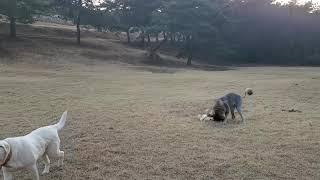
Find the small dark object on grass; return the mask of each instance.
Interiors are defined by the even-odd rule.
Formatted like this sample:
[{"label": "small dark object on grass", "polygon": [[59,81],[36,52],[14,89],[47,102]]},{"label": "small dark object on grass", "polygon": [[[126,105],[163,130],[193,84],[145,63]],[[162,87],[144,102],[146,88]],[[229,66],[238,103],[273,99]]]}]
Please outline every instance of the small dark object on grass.
[{"label": "small dark object on grass", "polygon": [[296,112],[301,113],[303,111],[292,109],[288,110],[282,109],[282,111],[292,112]]},{"label": "small dark object on grass", "polygon": [[289,112],[301,112],[301,111],[293,109],[289,110]]}]

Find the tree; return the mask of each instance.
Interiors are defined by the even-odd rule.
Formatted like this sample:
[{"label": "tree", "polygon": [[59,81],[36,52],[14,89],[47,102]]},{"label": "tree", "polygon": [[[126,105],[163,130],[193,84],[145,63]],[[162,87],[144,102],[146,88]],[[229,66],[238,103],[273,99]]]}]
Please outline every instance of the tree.
[{"label": "tree", "polygon": [[198,58],[204,59],[208,62],[213,63],[217,60],[221,60],[220,62],[231,64],[232,63],[253,63],[276,64],[320,64],[319,57],[319,47],[318,43],[320,39],[318,33],[320,30],[320,26],[317,22],[319,17],[315,14],[309,12],[314,12],[312,8],[315,6],[308,3],[305,5],[299,5],[292,3],[283,5],[272,3],[272,0],[237,0],[232,2],[228,12],[228,22],[222,26],[218,36],[209,41],[199,44],[194,47],[199,48],[195,52]]},{"label": "tree", "polygon": [[170,33],[171,34],[179,33],[185,40],[184,50],[188,58],[187,65],[191,65],[193,57],[194,49],[194,44],[199,42],[205,38],[209,38],[216,35],[215,34],[217,31],[217,27],[221,26],[225,21],[226,19],[222,10],[225,2],[205,0],[191,0],[187,1],[183,0],[173,0],[165,3],[162,13],[164,18],[165,26]]},{"label": "tree", "polygon": [[71,18],[76,26],[77,31],[76,34],[77,44],[80,45],[81,41],[81,31],[80,26],[83,25],[94,25],[95,27],[99,27],[103,26],[102,22],[102,18],[103,14],[102,15],[101,10],[94,6],[92,0],[55,0],[54,6],[55,6],[57,12],[67,18]]},{"label": "tree", "polygon": [[107,0],[100,6],[108,11],[105,12],[111,13],[115,18],[117,20],[115,26],[114,24],[114,29],[121,31],[126,32],[128,44],[131,42],[130,35],[130,31],[132,28],[139,29],[141,33],[142,43],[144,40],[145,34],[149,24],[151,23],[152,18],[152,14],[161,4],[161,0],[119,0],[109,1],[111,0]]},{"label": "tree", "polygon": [[16,37],[16,21],[23,23],[32,23],[34,20],[34,16],[38,14],[41,14],[47,12],[49,8],[50,2],[49,0],[1,0],[0,3],[0,13],[5,15],[7,16],[9,21],[10,21],[10,36],[12,37]]},{"label": "tree", "polygon": [[82,0],[78,0],[77,7],[77,12],[78,10],[76,23],[77,33],[77,44],[80,45],[80,39],[81,35],[80,32],[81,34],[80,29],[80,24],[82,7],[83,3],[82,5]]},{"label": "tree", "polygon": [[106,10],[104,11],[107,13],[111,13],[112,15],[115,19],[115,23],[113,26],[113,30],[121,31],[126,32],[127,38],[127,42],[130,43],[131,43],[130,32],[131,27],[133,27],[135,23],[134,22],[131,18],[133,17],[133,11],[131,7],[130,6],[129,1],[125,1],[121,0],[110,1],[106,0],[100,7],[101,7]]}]

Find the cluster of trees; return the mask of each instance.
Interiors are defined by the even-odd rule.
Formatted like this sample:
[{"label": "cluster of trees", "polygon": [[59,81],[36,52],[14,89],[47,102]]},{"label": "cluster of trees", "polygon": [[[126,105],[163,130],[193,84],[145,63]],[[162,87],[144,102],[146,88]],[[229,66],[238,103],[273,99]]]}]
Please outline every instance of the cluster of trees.
[{"label": "cluster of trees", "polygon": [[[283,5],[270,3],[270,0],[246,0],[246,4],[240,3],[233,5],[230,17],[230,22],[225,25],[220,34],[221,39],[215,42],[210,42],[206,45],[200,46],[202,51],[198,51],[200,56],[207,57],[214,57],[217,59],[224,59],[224,62],[235,63],[285,64],[296,65],[320,65],[320,18],[318,9],[310,2],[303,5],[297,5],[296,1]],[[207,59],[208,63],[213,59]]]},{"label": "cluster of trees", "polygon": [[49,4],[49,2],[45,0],[0,0],[0,14],[6,15],[10,21],[10,36],[15,38],[16,34],[16,21],[18,21],[24,23],[32,23],[34,20],[33,15],[38,13],[42,11],[43,12],[48,8]]},{"label": "cluster of trees", "polygon": [[150,56],[154,58],[158,49],[165,45],[178,48],[177,57],[186,57],[189,66],[194,56],[210,63],[224,62],[249,63],[269,63],[320,64],[320,26],[318,14],[311,2],[301,6],[297,5],[296,0],[292,0],[289,4],[283,5],[277,4],[272,0],[105,0],[98,5],[89,0],[0,0],[0,14],[5,14],[10,22],[11,36],[15,38],[16,34],[15,22],[32,23],[35,15],[40,14],[52,15],[57,14],[72,20],[77,27],[77,41],[80,45],[80,25],[90,25],[100,31],[104,30],[126,32],[128,44],[132,42],[130,34],[134,32],[140,33],[141,45],[150,49]]}]

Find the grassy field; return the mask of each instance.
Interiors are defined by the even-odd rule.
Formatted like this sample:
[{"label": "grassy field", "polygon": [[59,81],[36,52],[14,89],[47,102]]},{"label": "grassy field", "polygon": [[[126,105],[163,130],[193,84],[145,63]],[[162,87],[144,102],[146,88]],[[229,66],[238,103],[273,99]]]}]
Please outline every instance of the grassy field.
[{"label": "grassy field", "polygon": [[[320,102],[320,68],[286,67],[267,67],[237,68],[224,71],[206,71],[199,69],[191,69],[149,66],[138,63],[143,57],[144,51],[126,47],[110,37],[86,35],[83,40],[84,44],[80,47],[75,46],[66,31],[61,39],[59,32],[40,29],[36,32],[44,35],[37,38],[30,34],[11,42],[4,37],[0,47],[0,115],[1,119],[0,139],[13,136],[23,135],[39,127],[55,123],[65,109],[69,110],[69,115],[66,127],[61,133],[62,148],[65,152],[65,164],[63,168],[57,167],[57,161],[53,160],[51,173],[40,178],[49,180],[64,179],[320,179],[320,173]],[[244,109],[245,123],[239,123],[239,115],[236,121],[229,120],[227,124],[211,122],[200,122],[196,116],[212,105],[213,99],[229,92],[242,93],[247,86],[253,88],[255,94],[244,100]],[[30,173],[20,170],[16,175],[16,179],[31,179]],[[291,108],[302,112],[288,112]],[[43,164],[39,161],[39,169],[42,170]]]}]

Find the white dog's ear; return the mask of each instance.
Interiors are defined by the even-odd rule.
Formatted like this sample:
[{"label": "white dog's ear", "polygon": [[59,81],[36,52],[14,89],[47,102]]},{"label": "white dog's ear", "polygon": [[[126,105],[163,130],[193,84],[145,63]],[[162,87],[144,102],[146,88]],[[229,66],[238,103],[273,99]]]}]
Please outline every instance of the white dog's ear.
[{"label": "white dog's ear", "polygon": [[5,141],[0,141],[0,163],[4,163],[1,161],[4,161],[7,157],[10,152],[10,145]]},{"label": "white dog's ear", "polygon": [[6,151],[7,155],[10,151],[11,150],[10,147],[9,143],[5,141],[0,141],[0,147],[1,147]]},{"label": "white dog's ear", "polygon": [[0,146],[0,164],[4,164],[2,163],[4,162],[7,155],[7,153],[4,148],[5,147]]}]

